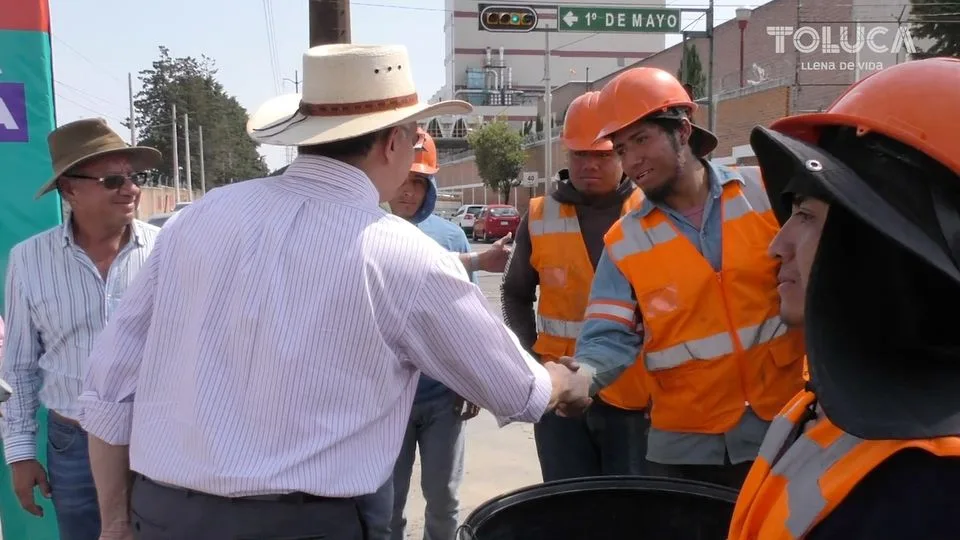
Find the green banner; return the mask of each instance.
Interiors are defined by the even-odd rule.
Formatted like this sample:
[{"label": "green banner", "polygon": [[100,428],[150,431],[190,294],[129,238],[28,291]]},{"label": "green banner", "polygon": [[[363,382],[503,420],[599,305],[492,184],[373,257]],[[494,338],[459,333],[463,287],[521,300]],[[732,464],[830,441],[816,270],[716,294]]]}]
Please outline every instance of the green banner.
[{"label": "green banner", "polygon": [[[39,188],[52,174],[46,138],[55,127],[51,54],[49,30],[49,9],[46,0],[0,0],[0,162],[3,166],[0,185],[3,195],[0,199],[0,273],[5,274],[10,249],[14,244],[62,222],[60,199],[54,193],[36,201],[34,196]],[[0,518],[2,522],[3,540],[59,540],[53,506],[38,493],[45,515],[38,519],[22,510],[13,492],[8,466],[0,468]],[[39,413],[38,451],[41,463],[46,464],[46,410]],[[0,306],[4,293],[0,290]]]}]

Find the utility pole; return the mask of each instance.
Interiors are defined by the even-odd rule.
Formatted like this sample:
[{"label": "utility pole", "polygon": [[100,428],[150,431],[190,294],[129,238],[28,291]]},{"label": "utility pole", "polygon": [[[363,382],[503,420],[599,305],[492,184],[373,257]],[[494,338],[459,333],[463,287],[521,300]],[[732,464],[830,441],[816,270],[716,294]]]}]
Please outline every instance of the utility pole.
[{"label": "utility pole", "polygon": [[545,190],[549,189],[552,176],[552,93],[550,74],[550,64],[551,60],[550,49],[550,31],[544,32],[545,40],[545,61],[544,76],[545,82],[544,86],[545,90],[545,119],[544,123],[545,135]]},{"label": "utility pole", "polygon": [[180,181],[179,166],[178,147],[177,112],[175,102],[172,106],[172,159],[173,163],[172,170],[174,180],[175,198],[176,203],[180,203]]},{"label": "utility pole", "polygon": [[349,0],[309,0],[309,33],[310,47],[326,44],[341,43],[351,43]]},{"label": "utility pole", "polygon": [[186,152],[185,153],[185,166],[186,182],[189,201],[193,201],[192,179],[191,172],[191,151],[189,133],[189,120],[188,113],[184,113],[184,132]]},{"label": "utility pole", "polygon": [[130,142],[131,146],[135,146],[137,142],[136,125],[134,109],[134,100],[132,80],[132,74],[128,72],[128,83],[129,105],[130,136]]},{"label": "utility pole", "polygon": [[299,79],[298,70],[295,70],[295,75],[294,79],[286,78],[282,79],[285,81],[290,82],[295,85],[295,93],[299,93],[300,92],[299,88],[300,84],[301,81]]},{"label": "utility pole", "polygon": [[[288,166],[296,158],[297,154],[297,147],[290,146],[286,148],[286,159]],[[299,78],[299,74],[298,70],[295,70],[295,75],[294,79],[284,78],[283,81],[291,82],[295,87],[295,92],[299,94],[300,92],[299,88],[301,82]]]},{"label": "utility pole", "polygon": [[706,29],[708,33],[710,46],[707,88],[707,92],[709,97],[709,130],[715,134],[717,118],[717,101],[714,92],[714,76],[715,54],[715,39],[714,24],[715,4],[714,0],[709,0],[708,10],[706,16]]},{"label": "utility pole", "polygon": [[203,133],[202,126],[199,126],[199,146],[200,168],[200,184],[201,196],[205,194],[205,163],[204,152]]}]

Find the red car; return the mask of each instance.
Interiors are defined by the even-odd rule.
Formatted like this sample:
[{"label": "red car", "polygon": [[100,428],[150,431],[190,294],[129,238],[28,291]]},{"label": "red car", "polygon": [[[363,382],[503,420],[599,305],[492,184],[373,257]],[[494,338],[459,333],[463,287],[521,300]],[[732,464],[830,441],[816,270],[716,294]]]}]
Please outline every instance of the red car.
[{"label": "red car", "polygon": [[520,222],[520,215],[515,207],[508,205],[495,204],[485,206],[476,219],[472,233],[473,239],[487,241],[505,236],[509,233],[515,234]]}]

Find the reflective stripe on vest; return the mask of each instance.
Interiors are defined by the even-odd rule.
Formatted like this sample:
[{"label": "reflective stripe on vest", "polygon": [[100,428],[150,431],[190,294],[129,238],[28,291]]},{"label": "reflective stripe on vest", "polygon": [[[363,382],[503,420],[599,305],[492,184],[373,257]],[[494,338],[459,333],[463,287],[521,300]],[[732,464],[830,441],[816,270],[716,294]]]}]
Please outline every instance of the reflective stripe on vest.
[{"label": "reflective stripe on vest", "polygon": [[[531,264],[539,274],[540,295],[537,311],[538,338],[532,349],[544,359],[573,355],[577,339],[583,329],[594,271],[580,228],[575,206],[561,203],[551,196],[532,198],[528,220],[531,243]],[[624,409],[645,409],[649,402],[649,394],[643,384],[640,361],[600,392],[600,397],[608,404]],[[642,200],[642,191],[635,189],[621,207],[621,215],[639,207]]]},{"label": "reflective stripe on vest", "polygon": [[548,196],[543,198],[543,217],[539,220],[529,222],[529,231],[531,236],[540,236],[546,234],[571,233],[581,233],[578,218],[575,213],[572,217],[561,217],[561,204],[552,197]]},{"label": "reflective stripe on vest", "polygon": [[[646,364],[649,370],[654,371],[674,368],[692,360],[708,360],[736,352],[733,340],[729,333],[723,332],[704,338],[689,341],[658,351],[654,351],[646,353]],[[745,349],[769,342],[778,337],[785,335],[788,329],[786,325],[779,316],[773,316],[759,325],[744,327],[737,330],[739,339]]]},{"label": "reflective stripe on vest", "polygon": [[[540,237],[551,234],[581,234],[578,218],[574,209],[571,216],[563,217],[561,209],[565,206],[550,196],[542,197],[542,218],[535,220],[531,218],[529,222],[529,230],[531,237]],[[538,314],[537,319],[538,332],[544,334],[576,340],[583,326],[583,314],[576,319],[567,320]],[[625,214],[629,210],[637,207],[642,200],[638,190],[634,191],[624,203],[621,214]],[[542,297],[539,305],[543,305]],[[576,256],[572,252],[569,256]],[[589,295],[589,289],[585,294]]]},{"label": "reflective stripe on vest", "polygon": [[583,321],[570,321],[542,316],[537,314],[537,328],[539,333],[575,340],[579,335],[582,329]]},{"label": "reflective stripe on vest", "polygon": [[814,393],[800,392],[770,424],[759,454],[743,486],[732,519],[729,540],[800,540],[833,511],[868,473],[892,455],[907,448],[919,448],[939,456],[960,456],[960,437],[908,441],[896,440],[864,440],[844,432],[831,423],[819,406],[814,416],[809,411],[816,401]]},{"label": "reflective stripe on vest", "polygon": [[779,316],[779,296],[777,292],[777,261],[768,255],[767,248],[779,229],[757,168],[748,166],[737,172],[725,167],[717,168],[723,188],[719,201],[722,231],[722,267],[718,272],[677,227],[666,213],[657,209],[641,216],[635,214],[621,220],[604,236],[611,259],[630,283],[635,294],[645,333],[643,361],[652,383],[652,425],[658,429],[688,433],[723,433],[734,427],[742,416],[746,402],[759,417],[770,421],[791,397],[802,388],[803,333],[788,328]]},{"label": "reflective stripe on vest", "polygon": [[[677,367],[691,360],[708,360],[725,355],[733,354],[736,350],[732,336],[728,331],[677,344],[665,349],[646,352],[646,365],[649,371],[665,370]],[[670,222],[666,221],[648,229],[641,227],[623,227],[624,238],[610,246],[611,257],[620,260],[633,254],[650,251],[657,245],[677,239],[679,234]],[[746,168],[740,171],[745,181],[744,189],[736,196],[722,201],[722,217],[725,222],[738,219],[750,212],[766,212],[772,209],[758,173],[752,169]],[[759,324],[740,328],[736,331],[740,341],[745,349],[770,341],[785,334],[788,330],[778,314]]]}]

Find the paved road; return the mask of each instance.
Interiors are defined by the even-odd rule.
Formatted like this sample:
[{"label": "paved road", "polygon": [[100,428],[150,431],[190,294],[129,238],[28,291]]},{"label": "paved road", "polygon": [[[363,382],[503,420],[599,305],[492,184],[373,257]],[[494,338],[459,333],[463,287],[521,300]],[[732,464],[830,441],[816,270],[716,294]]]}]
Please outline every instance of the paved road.
[{"label": "paved road", "polygon": [[[465,478],[460,491],[461,501],[461,520],[465,519],[478,505],[508,491],[541,482],[539,467],[536,455],[532,424],[514,424],[499,429],[492,415],[484,411],[476,418],[468,422],[467,430]],[[405,538],[421,540],[422,534],[424,503],[419,486],[419,462],[415,467],[407,507],[408,525]],[[499,317],[501,313],[499,288],[501,275],[481,272],[479,278],[481,288],[488,300],[492,311]],[[489,244],[471,242],[476,252],[487,249]]]}]

